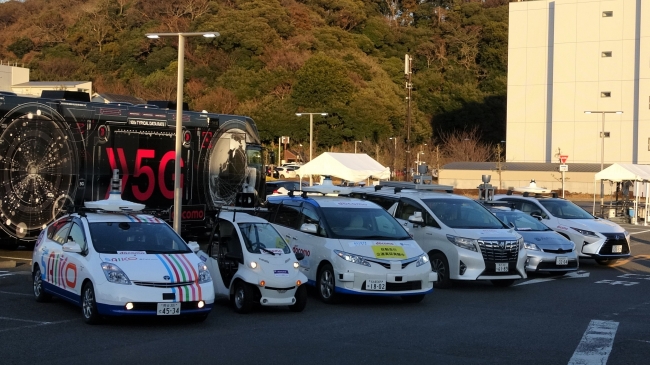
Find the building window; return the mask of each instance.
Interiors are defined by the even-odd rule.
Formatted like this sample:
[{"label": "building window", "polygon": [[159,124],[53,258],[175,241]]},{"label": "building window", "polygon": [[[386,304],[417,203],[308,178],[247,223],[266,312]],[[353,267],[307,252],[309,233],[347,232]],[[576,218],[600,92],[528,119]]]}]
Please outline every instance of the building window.
[{"label": "building window", "polygon": [[650,151],[650,138],[648,138],[648,151]]},{"label": "building window", "polygon": [[605,92],[601,92],[601,97],[606,98],[612,97],[611,96],[611,92],[607,91],[603,91]]},{"label": "building window", "polygon": [[602,17],[613,17],[613,11],[603,11],[602,13]]},{"label": "building window", "polygon": [[605,51],[601,53],[601,56],[604,57],[612,57],[612,51]]}]

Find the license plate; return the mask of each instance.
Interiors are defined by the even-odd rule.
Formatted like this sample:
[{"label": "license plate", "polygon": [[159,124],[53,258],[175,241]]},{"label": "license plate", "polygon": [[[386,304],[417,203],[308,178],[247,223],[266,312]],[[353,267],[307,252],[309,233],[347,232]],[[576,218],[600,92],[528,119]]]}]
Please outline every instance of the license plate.
[{"label": "license plate", "polygon": [[367,280],[366,283],[366,290],[385,291],[386,289],[386,280]]},{"label": "license plate", "polygon": [[556,265],[568,265],[568,257],[556,257]]},{"label": "license plate", "polygon": [[509,264],[507,263],[496,263],[496,272],[508,272],[509,270]]},{"label": "license plate", "polygon": [[180,311],[181,307],[179,302],[175,303],[158,303],[157,306],[157,315],[180,315]]},{"label": "license plate", "polygon": [[613,245],[612,248],[612,252],[615,253],[621,253],[622,251],[622,245]]}]

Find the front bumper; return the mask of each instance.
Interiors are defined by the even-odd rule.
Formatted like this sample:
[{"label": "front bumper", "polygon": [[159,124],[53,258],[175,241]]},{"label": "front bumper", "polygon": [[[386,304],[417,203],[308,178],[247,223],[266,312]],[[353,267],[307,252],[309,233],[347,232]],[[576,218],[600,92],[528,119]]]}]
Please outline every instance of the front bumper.
[{"label": "front bumper", "polygon": [[[95,285],[95,291],[98,313],[102,315],[157,315],[157,303],[181,302],[181,315],[206,314],[211,311],[214,301],[214,291],[213,282],[173,288],[164,288],[141,286],[133,284],[127,285],[105,282]],[[133,303],[134,307],[130,310],[125,309],[127,303]],[[198,307],[199,300],[205,303],[203,309]]]},{"label": "front bumper", "polygon": [[[577,271],[579,266],[578,258],[576,252],[563,253],[559,254],[540,251],[533,251],[529,250],[527,254],[527,261],[526,270],[532,272],[544,272],[567,271]],[[569,260],[567,265],[557,265],[557,257],[565,257]]]},{"label": "front bumper", "polygon": [[[609,259],[626,258],[631,256],[629,241],[627,237],[620,233],[599,233],[605,237],[603,238],[589,237],[584,240],[580,256],[601,259]],[[620,253],[616,248],[620,247]]]},{"label": "front bumper", "polygon": [[[433,284],[437,279],[437,274],[431,271],[431,266],[427,264],[419,267],[415,267],[415,263],[409,264],[414,268],[408,267],[401,270],[392,270],[381,267],[377,267],[373,264],[374,267],[370,267],[349,263],[334,268],[335,274],[335,292],[348,294],[365,295],[387,295],[391,296],[416,295],[430,293],[433,289]],[[367,280],[386,280],[386,290],[368,290],[366,286]]]},{"label": "front bumper", "polygon": [[[482,252],[476,252],[459,248],[458,261],[454,266],[450,261],[451,278],[455,280],[467,280],[471,281],[478,280],[516,280],[528,277],[526,276],[525,269],[526,255],[525,250],[519,250],[516,257],[507,261],[495,261],[484,258]],[[508,263],[508,272],[496,272],[496,263],[505,263]],[[459,270],[454,273],[453,270]]]}]

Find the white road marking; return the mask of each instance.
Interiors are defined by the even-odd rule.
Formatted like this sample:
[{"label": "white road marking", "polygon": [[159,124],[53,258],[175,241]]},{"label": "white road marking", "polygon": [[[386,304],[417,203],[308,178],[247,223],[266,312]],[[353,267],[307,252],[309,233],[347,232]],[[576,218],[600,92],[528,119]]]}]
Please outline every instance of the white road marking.
[{"label": "white road marking", "polygon": [[0,277],[9,276],[14,275],[14,273],[7,271],[0,271]]},{"label": "white road marking", "polygon": [[630,273],[626,274],[618,276],[619,278],[623,278],[641,280],[650,280],[650,275],[644,274],[637,274]]},{"label": "white road marking", "polygon": [[629,232],[630,235],[644,233],[650,232],[650,230],[645,230],[643,231],[633,232]]},{"label": "white road marking", "polygon": [[[73,321],[72,318],[71,320],[67,320],[52,322],[38,322],[34,324],[30,325],[16,327],[12,328],[0,329],[0,333],[15,330],[30,328],[38,327],[47,325],[51,325],[63,323]],[[3,318],[1,317],[0,317],[1,320]]]},{"label": "white road marking", "polygon": [[539,283],[557,280],[563,279],[578,278],[585,278],[589,277],[590,273],[589,272],[580,270],[580,271],[568,273],[562,276],[547,278],[540,278],[528,280],[524,282],[516,284],[512,286],[517,286],[531,284]]},{"label": "white road marking", "polygon": [[632,286],[640,283],[638,282],[619,281],[613,280],[601,280],[594,283],[599,284],[604,284],[615,285]]},{"label": "white road marking", "polygon": [[32,296],[32,294],[19,293],[13,292],[0,291],[0,294],[10,294],[15,295],[28,296]]},{"label": "white road marking", "polygon": [[17,321],[34,323],[41,324],[48,324],[52,322],[43,321],[39,321],[23,319],[14,318],[8,317],[4,317],[0,316],[0,320],[6,320]]},{"label": "white road marking", "polygon": [[589,325],[568,364],[571,365],[602,365],[606,364],[613,345],[614,339],[619,323],[612,321],[592,320]]},{"label": "white road marking", "polygon": [[518,284],[512,285],[515,286],[525,285],[539,283],[543,282],[552,281],[556,279],[554,278],[539,278],[535,279],[532,279]]},{"label": "white road marking", "polygon": [[562,277],[558,277],[561,278],[586,278],[590,276],[590,274],[589,272],[580,270],[581,271],[571,272],[566,274]]}]

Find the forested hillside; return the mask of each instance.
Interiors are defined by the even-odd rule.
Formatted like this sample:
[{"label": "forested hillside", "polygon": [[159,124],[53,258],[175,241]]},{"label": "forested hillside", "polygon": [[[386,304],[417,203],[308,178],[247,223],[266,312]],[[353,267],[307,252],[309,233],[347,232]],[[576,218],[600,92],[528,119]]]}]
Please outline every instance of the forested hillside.
[{"label": "forested hillside", "polygon": [[[213,39],[198,37],[187,38],[185,54],[185,99],[192,109],[204,109],[214,112],[250,115],[257,122],[262,139],[270,147],[282,135],[291,136],[293,151],[308,150],[309,117],[294,116],[299,111],[329,112],[329,117],[315,116],[315,151],[333,150],[350,152],[357,140],[359,150],[385,160],[392,157],[394,145],[388,138],[398,136],[397,157],[404,156],[406,132],[406,101],[404,57],[407,53],[414,57],[411,143],[412,149],[433,152],[438,144],[442,155],[449,149],[443,144],[451,137],[478,136],[486,147],[505,138],[508,8],[506,0],[93,0],[16,0],[0,3],[0,59],[18,63],[30,68],[32,80],[91,80],[96,91],[135,95],[145,99],[176,99],[177,38],[148,39],[143,35],[148,32],[215,31],[222,35]],[[455,159],[484,160],[490,155],[464,152]],[[424,153],[421,158],[430,161],[434,153]]]}]

